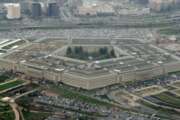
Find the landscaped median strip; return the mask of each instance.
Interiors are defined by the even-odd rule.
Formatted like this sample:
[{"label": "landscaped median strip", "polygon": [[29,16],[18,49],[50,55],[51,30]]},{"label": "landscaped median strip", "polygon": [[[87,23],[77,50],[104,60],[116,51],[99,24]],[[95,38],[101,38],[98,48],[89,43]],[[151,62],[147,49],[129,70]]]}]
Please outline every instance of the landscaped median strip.
[{"label": "landscaped median strip", "polygon": [[0,94],[1,94],[17,87],[18,87],[29,84],[30,83],[22,80],[16,80],[18,79],[14,80],[13,80],[3,83],[0,84]]}]

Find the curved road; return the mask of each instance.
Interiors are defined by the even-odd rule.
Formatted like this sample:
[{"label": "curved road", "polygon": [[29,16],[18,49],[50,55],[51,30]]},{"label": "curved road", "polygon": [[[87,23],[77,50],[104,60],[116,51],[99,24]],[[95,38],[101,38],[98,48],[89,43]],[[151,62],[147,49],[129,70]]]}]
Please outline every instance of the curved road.
[{"label": "curved road", "polygon": [[20,115],[18,109],[18,105],[15,103],[9,103],[9,104],[14,112],[15,118],[15,120],[20,120]]}]

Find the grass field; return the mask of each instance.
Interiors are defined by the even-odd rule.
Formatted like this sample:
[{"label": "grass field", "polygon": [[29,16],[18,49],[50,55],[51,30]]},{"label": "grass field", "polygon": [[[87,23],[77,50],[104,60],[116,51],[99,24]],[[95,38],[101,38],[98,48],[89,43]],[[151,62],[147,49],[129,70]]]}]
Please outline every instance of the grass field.
[{"label": "grass field", "polygon": [[0,120],[14,120],[14,113],[11,111],[8,112],[0,113]]},{"label": "grass field", "polygon": [[1,102],[0,103],[0,120],[14,120],[14,114],[11,109],[10,106],[5,103]]},{"label": "grass field", "polygon": [[[161,118],[163,119],[161,120],[176,120],[172,117],[178,116],[176,115],[179,115],[179,113],[175,111],[167,109],[162,108],[149,103],[141,100],[140,102],[139,100],[140,104],[141,104],[156,111],[157,111],[156,115]],[[145,113],[148,111],[144,111]]]},{"label": "grass field", "polygon": [[180,97],[176,97],[178,96],[172,94],[168,92],[163,92],[165,93],[161,93],[157,95],[154,95],[153,97],[158,99],[165,103],[166,103],[170,106],[173,107],[180,108]]},{"label": "grass field", "polygon": [[0,76],[0,83],[1,83],[10,78],[8,75],[3,74],[1,75]]},{"label": "grass field", "polygon": [[17,86],[25,82],[20,80],[14,80],[16,81],[11,81],[4,84],[0,84],[0,91],[1,91],[12,88],[13,87]]},{"label": "grass field", "polygon": [[23,115],[25,119],[26,120],[43,120],[47,118],[50,114],[46,113],[38,112],[29,112],[23,111]]},{"label": "grass field", "polygon": [[8,105],[2,102],[0,102],[0,112],[4,112],[9,110],[10,108]]},{"label": "grass field", "polygon": [[180,35],[180,29],[178,28],[169,28],[165,29],[162,29],[158,32],[161,34],[170,35]]}]

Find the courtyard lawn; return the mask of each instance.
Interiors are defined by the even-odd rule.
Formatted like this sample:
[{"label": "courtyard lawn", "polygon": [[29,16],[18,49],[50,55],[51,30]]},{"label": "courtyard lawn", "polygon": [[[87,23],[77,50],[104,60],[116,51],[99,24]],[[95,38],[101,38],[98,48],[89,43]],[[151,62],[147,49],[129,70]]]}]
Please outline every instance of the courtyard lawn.
[{"label": "courtyard lawn", "polygon": [[3,84],[2,82],[0,85],[0,91],[1,91],[12,88],[24,83],[24,81],[20,80],[16,80],[14,81],[14,80]]}]

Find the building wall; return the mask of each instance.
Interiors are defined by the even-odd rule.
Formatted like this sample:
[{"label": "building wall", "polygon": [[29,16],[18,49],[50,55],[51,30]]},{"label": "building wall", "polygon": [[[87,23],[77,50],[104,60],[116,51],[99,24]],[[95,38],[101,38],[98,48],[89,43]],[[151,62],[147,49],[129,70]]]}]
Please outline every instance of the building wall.
[{"label": "building wall", "polygon": [[131,81],[135,80],[135,72],[133,71],[128,71],[130,72],[125,72],[120,74],[120,75],[122,79],[121,81],[120,79],[120,82],[124,82]]},{"label": "building wall", "polygon": [[61,81],[61,75],[62,75],[59,71],[59,73],[47,70],[43,72],[45,73],[44,74],[43,77],[48,80],[59,81]]},{"label": "building wall", "polygon": [[29,76],[39,78],[43,78],[43,74],[44,75],[42,70],[40,69],[33,68],[22,64],[20,65],[19,66],[19,72],[22,72]]},{"label": "building wall", "polygon": [[51,70],[45,69],[41,69],[36,66],[30,67],[25,64],[21,63],[20,64],[7,60],[0,59],[0,69],[7,70],[13,70],[18,72],[22,72],[29,76],[39,78],[43,78],[48,80],[59,81],[63,82],[65,84],[72,86],[89,90],[92,89],[99,88],[114,84],[131,81],[142,80],[151,79],[151,78],[159,75],[166,74],[169,72],[180,71],[180,62],[165,64],[167,65],[161,65],[151,68],[142,70],[125,72],[120,74],[112,73],[107,74],[105,75],[90,77],[84,77],[65,72],[56,72]]},{"label": "building wall", "polygon": [[16,69],[16,65],[18,65],[16,63],[8,60],[4,60],[0,59],[0,69],[9,70],[7,71]]},{"label": "building wall", "polygon": [[88,80],[85,78],[84,78],[67,73],[64,73],[62,76],[62,82],[68,85],[80,88],[88,89]]},{"label": "building wall", "polygon": [[7,18],[10,19],[19,19],[21,16],[21,9],[20,4],[16,4],[10,3],[9,4],[5,4],[5,5],[7,9]]},{"label": "building wall", "polygon": [[115,74],[110,74],[108,75],[100,76],[96,78],[91,78],[93,79],[88,80],[88,87],[86,88],[91,89],[100,88],[110,85],[118,83],[117,78]]},{"label": "building wall", "polygon": [[42,14],[42,8],[40,3],[32,3],[31,14],[32,12],[32,17],[37,18],[35,17],[40,17]]},{"label": "building wall", "polygon": [[136,80],[147,80],[159,75],[162,75],[163,73],[163,68],[159,66],[151,68],[145,70],[137,71],[136,70],[136,74],[135,77],[136,75]]}]

